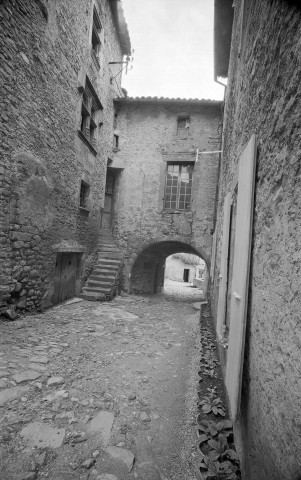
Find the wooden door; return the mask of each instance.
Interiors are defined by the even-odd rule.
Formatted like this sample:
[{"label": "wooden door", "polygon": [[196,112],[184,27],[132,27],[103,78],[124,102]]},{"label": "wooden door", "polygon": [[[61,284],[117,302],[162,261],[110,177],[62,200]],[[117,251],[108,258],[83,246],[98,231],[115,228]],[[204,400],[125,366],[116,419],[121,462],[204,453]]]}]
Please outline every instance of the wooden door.
[{"label": "wooden door", "polygon": [[216,331],[219,339],[222,339],[224,335],[225,318],[226,310],[226,304],[228,273],[228,265],[229,243],[229,233],[232,196],[229,192],[225,198],[224,205],[223,234],[222,243],[222,249],[221,260],[219,290]]},{"label": "wooden door", "polygon": [[232,293],[230,309],[230,321],[229,342],[226,375],[226,383],[233,421],[237,418],[239,413],[244,353],[248,298],[250,257],[251,250],[253,215],[254,193],[257,143],[255,134],[253,135],[247,145],[241,156],[239,163],[237,210],[233,265],[232,289]]},{"label": "wooden door", "polygon": [[108,170],[107,173],[105,192],[104,209],[103,208],[102,219],[102,228],[108,230],[110,230],[112,226],[113,209],[114,191],[115,178],[113,173]]},{"label": "wooden door", "polygon": [[75,253],[58,253],[57,256],[55,273],[53,302],[58,303],[63,301],[74,296],[75,294],[76,273],[77,269],[77,259],[78,255]]},{"label": "wooden door", "polygon": [[184,269],[183,276],[183,281],[185,282],[189,282],[189,269]]}]

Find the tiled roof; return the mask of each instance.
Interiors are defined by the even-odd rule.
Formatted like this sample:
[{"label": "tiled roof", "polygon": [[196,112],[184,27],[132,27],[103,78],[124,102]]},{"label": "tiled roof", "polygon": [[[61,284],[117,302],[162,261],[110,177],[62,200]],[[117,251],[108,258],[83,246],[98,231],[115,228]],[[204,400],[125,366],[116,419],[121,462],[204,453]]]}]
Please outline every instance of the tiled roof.
[{"label": "tiled roof", "polygon": [[215,105],[219,105],[223,102],[219,100],[206,99],[190,98],[189,99],[185,98],[177,98],[159,97],[143,96],[141,97],[124,97],[115,99],[115,101],[121,102],[125,102],[132,103],[130,102],[153,103],[189,103],[194,104]]},{"label": "tiled roof", "polygon": [[120,0],[110,0],[110,5],[112,9],[115,24],[119,38],[122,51],[123,55],[131,55],[131,45],[129,33],[127,24],[125,20],[124,12],[122,4]]}]

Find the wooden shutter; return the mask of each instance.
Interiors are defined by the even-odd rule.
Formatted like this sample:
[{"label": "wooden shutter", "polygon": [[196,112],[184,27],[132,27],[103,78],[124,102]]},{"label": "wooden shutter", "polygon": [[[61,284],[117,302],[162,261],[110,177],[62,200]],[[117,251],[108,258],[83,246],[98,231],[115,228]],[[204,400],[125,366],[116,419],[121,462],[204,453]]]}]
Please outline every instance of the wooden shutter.
[{"label": "wooden shutter", "polygon": [[215,229],[212,240],[211,258],[210,271],[210,278],[212,284],[214,281],[215,264],[216,254],[216,246],[217,234],[217,230]]},{"label": "wooden shutter", "polygon": [[167,164],[166,162],[162,162],[160,165],[159,182],[159,190],[158,207],[158,211],[161,212],[164,208],[164,198],[165,186],[166,176]]},{"label": "wooden shutter", "polygon": [[232,196],[229,192],[225,198],[224,205],[223,234],[222,247],[221,263],[220,272],[219,295],[218,301],[217,322],[216,328],[217,334],[220,339],[223,337],[223,329],[225,321],[226,305],[227,290],[228,278],[228,265],[229,243],[230,218],[231,212]]},{"label": "wooden shutter", "polygon": [[253,135],[247,145],[243,152],[239,162],[238,188],[237,207],[236,229],[233,264],[232,292],[230,308],[230,323],[229,342],[226,375],[226,383],[233,421],[239,414],[244,352],[246,323],[248,299],[250,256],[251,250],[254,194],[256,159],[256,136]]},{"label": "wooden shutter", "polygon": [[191,206],[191,210],[195,213],[198,209],[199,185],[202,172],[202,167],[205,167],[204,166],[200,160],[196,161],[194,165],[194,169],[192,177],[192,189]]}]

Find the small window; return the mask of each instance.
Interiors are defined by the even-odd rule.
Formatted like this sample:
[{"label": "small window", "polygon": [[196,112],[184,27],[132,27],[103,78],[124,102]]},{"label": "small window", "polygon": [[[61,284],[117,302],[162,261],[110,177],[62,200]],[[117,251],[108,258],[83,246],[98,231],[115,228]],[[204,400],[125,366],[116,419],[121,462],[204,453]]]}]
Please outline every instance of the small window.
[{"label": "small window", "polygon": [[165,185],[164,208],[168,210],[189,210],[191,206],[192,180],[192,176],[194,165],[193,163],[186,163],[182,164],[178,163],[167,164],[167,169]]},{"label": "small window", "polygon": [[113,126],[113,127],[116,131],[117,127],[117,124],[118,116],[116,112],[114,115]]},{"label": "small window", "polygon": [[88,205],[88,200],[90,188],[88,184],[86,182],[82,181],[81,180],[80,193],[80,207],[87,209]]},{"label": "small window", "polygon": [[102,109],[102,106],[88,78],[86,78],[86,82],[85,87],[83,94],[82,100],[81,115],[81,122],[80,129],[82,133],[89,142],[95,149],[97,142],[96,133],[98,124],[100,124],[99,119],[99,113]]},{"label": "small window", "polygon": [[189,132],[190,122],[190,118],[187,116],[179,117],[178,116],[177,125],[177,134],[180,135],[184,136],[188,136]]},{"label": "small window", "polygon": [[119,147],[119,136],[115,134],[114,133],[113,145],[114,149],[118,149]]},{"label": "small window", "polygon": [[107,173],[105,189],[105,193],[113,195],[114,191],[115,176],[114,175],[112,172],[108,171]]},{"label": "small window", "polygon": [[101,37],[102,31],[102,25],[97,11],[95,7],[94,6],[93,15],[92,37],[91,39],[92,49],[92,54],[93,56],[96,60],[98,64],[98,68],[100,65],[100,58],[102,47]]}]

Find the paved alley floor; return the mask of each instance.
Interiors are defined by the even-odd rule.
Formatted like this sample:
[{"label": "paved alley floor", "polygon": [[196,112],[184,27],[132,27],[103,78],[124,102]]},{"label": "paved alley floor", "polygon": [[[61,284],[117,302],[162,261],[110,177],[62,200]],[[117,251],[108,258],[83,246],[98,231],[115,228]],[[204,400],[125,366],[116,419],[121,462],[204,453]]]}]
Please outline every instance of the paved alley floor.
[{"label": "paved alley floor", "polygon": [[[193,309],[191,302],[180,302],[170,291],[167,296],[162,294],[148,297],[130,296],[118,297],[113,302],[96,303],[75,299],[36,315],[25,316],[13,322],[1,322],[0,361],[0,480],[26,480],[45,478],[52,480],[84,479],[113,480],[195,480],[196,436],[196,383],[197,371],[195,350],[199,312]],[[193,293],[192,303],[198,300]]]}]

